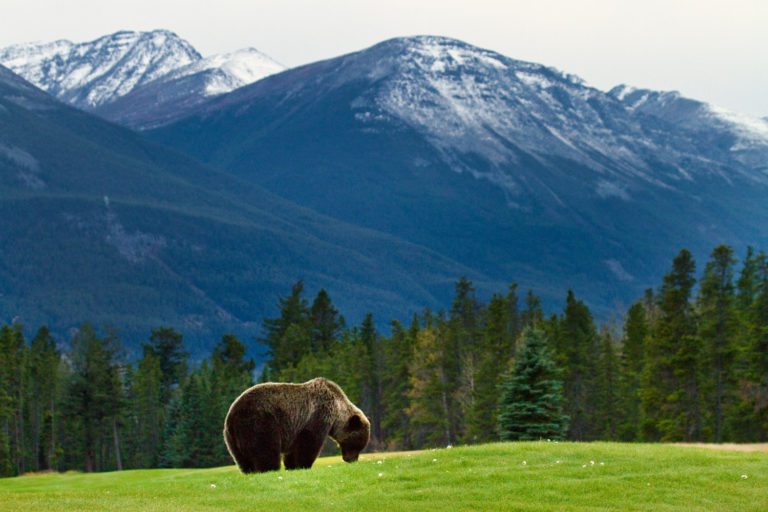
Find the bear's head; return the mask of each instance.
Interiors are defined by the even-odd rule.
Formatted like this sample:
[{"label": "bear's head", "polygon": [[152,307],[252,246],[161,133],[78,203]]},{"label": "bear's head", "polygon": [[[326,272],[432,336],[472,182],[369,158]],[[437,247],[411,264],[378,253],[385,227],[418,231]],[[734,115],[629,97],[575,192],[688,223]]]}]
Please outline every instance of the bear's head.
[{"label": "bear's head", "polygon": [[357,461],[360,453],[367,445],[369,441],[370,431],[370,424],[368,420],[362,412],[355,412],[346,420],[342,427],[335,432],[335,438],[341,449],[342,453],[342,457],[345,462],[352,462]]}]

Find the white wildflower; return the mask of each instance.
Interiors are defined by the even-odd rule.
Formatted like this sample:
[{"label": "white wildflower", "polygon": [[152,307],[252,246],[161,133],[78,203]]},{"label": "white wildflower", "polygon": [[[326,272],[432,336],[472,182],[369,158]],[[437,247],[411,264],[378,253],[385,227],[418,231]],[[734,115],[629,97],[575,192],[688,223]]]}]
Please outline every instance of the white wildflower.
[{"label": "white wildflower", "polygon": [[283,480],[283,477],[282,476],[278,476],[278,480]]},{"label": "white wildflower", "polygon": [[384,462],[381,460],[379,460],[378,459],[377,464],[381,464]]},{"label": "white wildflower", "polygon": [[741,477],[743,479],[747,479],[748,477],[748,475],[746,474],[742,474]]},{"label": "white wildflower", "polygon": [[437,459],[435,458],[434,457],[433,462],[437,462]]},{"label": "white wildflower", "polygon": [[590,461],[590,465],[595,465],[595,461]]},{"label": "white wildflower", "polygon": [[382,477],[383,475],[383,473],[378,473],[378,477]]},{"label": "white wildflower", "polygon": [[213,490],[214,488],[215,490],[216,486],[215,484],[211,484],[210,486]]},{"label": "white wildflower", "polygon": [[522,461],[522,465],[527,465],[527,461]]},{"label": "white wildflower", "polygon": [[448,446],[445,448],[450,449],[452,448],[452,445],[448,444],[450,445],[446,445]]}]

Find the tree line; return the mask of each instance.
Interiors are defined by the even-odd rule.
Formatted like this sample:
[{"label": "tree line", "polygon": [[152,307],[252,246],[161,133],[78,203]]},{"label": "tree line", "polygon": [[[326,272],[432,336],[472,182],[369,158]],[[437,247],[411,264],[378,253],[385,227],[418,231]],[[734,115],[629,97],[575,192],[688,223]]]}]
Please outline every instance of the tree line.
[{"label": "tree line", "polygon": [[569,290],[562,313],[546,315],[533,290],[520,297],[515,283],[483,304],[467,277],[457,281],[450,309],[416,312],[407,324],[393,319],[388,334],[378,333],[372,313],[350,328],[324,289],[309,303],[301,280],[278,302],[279,316],[264,319],[260,342],[268,348],[267,360],[257,373],[255,361],[246,358],[246,345],[232,335],[224,335],[207,359],[191,364],[180,334],[168,326],[153,330],[138,361],[126,364],[116,332],[98,335],[88,323],[80,328],[65,352],[43,326],[28,343],[20,325],[4,325],[0,331],[0,477],[33,471],[78,469],[88,471],[158,467],[204,467],[231,463],[220,434],[229,403],[255,381],[304,381],[320,375],[336,381],[371,420],[371,450],[411,449],[498,440],[551,438],[572,440],[765,442],[768,435],[768,257],[749,248],[738,269],[732,248],[722,245],[714,249],[699,276],[690,251],[680,251],[658,289],[650,290],[627,311],[622,325],[597,325],[587,305]]}]

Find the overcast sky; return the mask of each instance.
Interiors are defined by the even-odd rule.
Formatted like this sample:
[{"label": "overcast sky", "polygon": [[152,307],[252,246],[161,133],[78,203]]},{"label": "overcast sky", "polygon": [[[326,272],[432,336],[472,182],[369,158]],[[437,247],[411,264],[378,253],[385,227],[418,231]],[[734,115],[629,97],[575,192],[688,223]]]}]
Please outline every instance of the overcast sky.
[{"label": "overcast sky", "polygon": [[424,34],[449,36],[518,59],[542,63],[580,76],[593,86],[606,90],[620,83],[662,90],[677,90],[687,96],[756,116],[768,116],[768,0],[366,0],[22,0],[0,0],[0,47],[22,42],[67,39],[78,43],[120,30],[148,30],[166,27],[186,39],[205,56],[252,46],[290,67],[359,50],[391,37]]}]

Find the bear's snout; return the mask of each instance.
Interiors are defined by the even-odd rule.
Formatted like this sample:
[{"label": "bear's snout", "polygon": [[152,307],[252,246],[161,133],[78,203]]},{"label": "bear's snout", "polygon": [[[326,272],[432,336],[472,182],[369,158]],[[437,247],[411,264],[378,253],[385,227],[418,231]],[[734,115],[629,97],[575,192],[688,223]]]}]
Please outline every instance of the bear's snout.
[{"label": "bear's snout", "polygon": [[359,453],[351,453],[347,454],[343,454],[342,457],[345,462],[353,462],[357,461],[359,457]]}]

